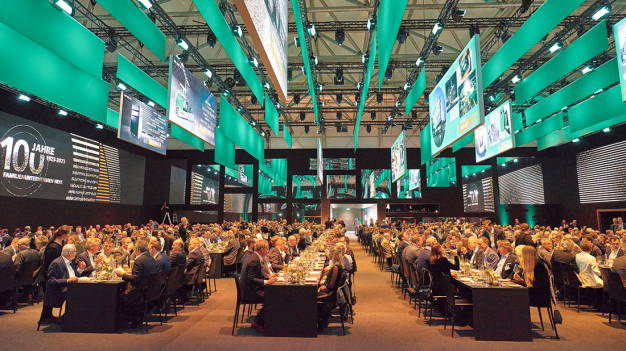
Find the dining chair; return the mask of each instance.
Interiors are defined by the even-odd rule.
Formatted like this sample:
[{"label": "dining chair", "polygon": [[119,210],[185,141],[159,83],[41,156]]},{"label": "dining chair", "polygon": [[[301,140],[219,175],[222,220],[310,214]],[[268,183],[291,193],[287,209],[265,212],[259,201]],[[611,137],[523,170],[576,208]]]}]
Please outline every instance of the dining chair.
[{"label": "dining chair", "polygon": [[[148,320],[152,313],[153,307],[153,303],[158,303],[161,296],[161,273],[152,273],[149,277],[143,289],[143,296],[144,306],[143,321],[145,325],[145,332],[148,333]],[[159,308],[159,317],[160,323],[162,326],[162,312]]]},{"label": "dining chair", "polygon": [[444,329],[446,329],[447,324],[448,312],[451,306],[452,310],[450,319],[452,328],[451,336],[454,337],[454,320],[457,306],[473,306],[473,303],[467,299],[459,298],[455,295],[455,290],[452,284],[452,280],[451,276],[447,275],[443,275],[443,279],[442,281],[446,296],[446,306],[444,312]]},{"label": "dining chair", "polygon": [[577,294],[577,312],[580,312],[580,290],[583,289],[582,284],[580,280],[574,270],[572,266],[568,264],[561,263],[560,266],[563,273],[564,283],[566,288],[564,292],[567,292],[568,302],[568,307],[571,307],[571,295],[570,297],[571,290],[576,290]]},{"label": "dining chair", "polygon": [[17,276],[19,268],[16,264],[12,266],[4,267],[0,267],[0,293],[6,293],[11,292],[11,296],[13,309],[13,312],[16,313],[17,307]]},{"label": "dining chair", "polygon": [[177,279],[178,275],[178,266],[171,269],[166,278],[166,283],[161,296],[162,302],[161,307],[165,314],[165,322],[168,323],[168,314],[169,306],[170,302],[173,302],[175,315],[177,316],[177,310],[176,299],[175,295],[177,291],[178,285]]},{"label": "dining chair", "polygon": [[205,301],[206,279],[207,273],[206,269],[203,263],[196,273],[195,282],[193,287],[196,298],[199,303]]},{"label": "dining chair", "polygon": [[607,297],[610,301],[610,281],[609,274],[611,271],[609,268],[601,267],[600,270],[603,283],[602,293],[601,297],[602,301],[602,316],[604,316],[606,309],[606,303]]},{"label": "dining chair", "polygon": [[614,299],[617,303],[617,308],[618,322],[621,322],[621,317],[620,313],[621,309],[621,302],[626,302],[626,290],[618,273],[610,271],[608,275],[609,279],[610,299],[611,303],[611,307],[609,310],[609,323],[611,323],[611,318],[614,304],[612,302]]},{"label": "dining chair", "polygon": [[35,271],[39,265],[39,261],[31,261],[21,265],[17,274],[16,288],[16,292],[21,288],[27,288],[29,295],[28,301],[29,305],[32,305],[34,286],[37,277],[33,277]]},{"label": "dining chair", "polygon": [[209,295],[213,292],[210,285],[211,281],[211,279],[213,279],[213,283],[216,293],[217,289],[215,280],[216,278],[216,274],[218,274],[218,272],[216,272],[216,262],[217,258],[212,258],[208,271],[206,275],[207,282],[208,290]]},{"label": "dining chair", "polygon": [[248,301],[244,299],[243,291],[240,286],[240,277],[239,273],[235,272],[234,277],[236,288],[237,299],[235,313],[231,335],[234,335],[234,330],[238,323],[239,315],[241,311],[241,315],[242,323],[245,315],[246,306],[256,305],[256,302],[252,301]]}]

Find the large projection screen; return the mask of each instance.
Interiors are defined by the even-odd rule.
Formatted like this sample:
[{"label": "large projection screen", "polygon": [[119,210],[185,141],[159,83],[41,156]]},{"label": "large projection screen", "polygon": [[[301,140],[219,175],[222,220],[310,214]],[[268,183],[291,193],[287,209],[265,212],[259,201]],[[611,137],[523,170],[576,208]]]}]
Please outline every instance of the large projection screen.
[{"label": "large projection screen", "polygon": [[278,94],[281,101],[287,103],[287,85],[288,81],[287,77],[288,21],[288,0],[235,0],[235,3],[257,50]]},{"label": "large projection screen", "polygon": [[438,154],[443,150],[462,138],[484,123],[484,109],[481,64],[480,44],[479,35],[474,35],[450,68],[429,95],[429,104],[431,137],[431,151],[433,156]]},{"label": "large projection screen", "polygon": [[511,107],[510,99],[485,117],[485,123],[477,128],[474,132],[475,150],[477,163],[492,157],[509,150],[515,147],[515,138],[513,134]]},{"label": "large projection screen", "polygon": [[168,128],[166,117],[154,109],[133,97],[122,92],[121,97],[120,113],[118,129],[118,138],[147,149],[161,154],[166,156],[166,147]]},{"label": "large projection screen", "polygon": [[407,170],[406,147],[406,136],[405,131],[402,131],[400,135],[397,139],[392,146],[391,151],[391,164],[392,182],[395,182],[406,175]]},{"label": "large projection screen", "polygon": [[209,144],[215,147],[215,131],[217,123],[217,99],[184,65],[177,57],[170,56],[169,68],[170,72],[169,81],[167,114],[169,121]]}]

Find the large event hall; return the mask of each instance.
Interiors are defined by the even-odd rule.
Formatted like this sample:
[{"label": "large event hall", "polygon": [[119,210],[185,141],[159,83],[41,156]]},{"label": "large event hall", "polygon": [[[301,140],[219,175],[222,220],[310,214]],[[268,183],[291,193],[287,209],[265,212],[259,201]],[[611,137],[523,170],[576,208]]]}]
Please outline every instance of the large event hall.
[{"label": "large event hall", "polygon": [[1,350],[296,350],[621,350],[626,346],[626,135],[626,0],[0,0],[0,328]]}]

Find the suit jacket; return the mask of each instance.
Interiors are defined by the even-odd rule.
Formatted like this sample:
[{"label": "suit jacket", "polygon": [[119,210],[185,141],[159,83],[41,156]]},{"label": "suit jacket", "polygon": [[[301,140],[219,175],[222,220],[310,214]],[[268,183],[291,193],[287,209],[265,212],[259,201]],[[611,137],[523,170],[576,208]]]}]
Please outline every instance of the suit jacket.
[{"label": "suit jacket", "polygon": [[240,247],[240,243],[239,243],[238,239],[232,238],[228,244],[225,249],[225,254],[224,252],[223,259],[224,265],[228,266],[232,265],[236,262],[238,251]]},{"label": "suit jacket", "polygon": [[35,261],[39,262],[40,261],[39,256],[37,251],[29,248],[28,248],[24,250],[23,250],[18,253],[14,262],[15,265],[29,263],[27,262]]},{"label": "suit jacket", "polygon": [[412,243],[411,243],[403,250],[402,254],[402,258],[406,260],[409,264],[414,265],[418,258],[419,252],[420,254],[420,249],[416,244]]},{"label": "suit jacket", "polygon": [[152,274],[157,272],[155,259],[146,252],[138,256],[134,261],[132,272],[124,274],[121,278],[128,283],[126,289],[122,297],[123,302],[128,305],[134,305],[141,302],[141,295],[143,288],[150,276]]},{"label": "suit jacket", "polygon": [[404,241],[400,241],[397,246],[396,249],[396,254],[400,256],[401,256],[404,250],[409,244],[408,242]]},{"label": "suit jacket", "polygon": [[509,253],[509,254],[505,261],[502,269],[501,276],[504,279],[508,279],[513,277],[513,270],[518,259],[517,255],[513,253]]},{"label": "suit jacket", "polygon": [[294,259],[292,258],[300,255],[300,250],[301,250],[298,245],[294,246],[289,246],[287,251],[289,254],[290,259]]},{"label": "suit jacket", "polygon": [[[66,289],[70,275],[63,257],[61,256],[51,262],[48,268],[46,291],[44,298],[44,306],[61,307],[65,299],[65,295]],[[79,275],[76,269],[75,263],[71,261],[70,265],[74,271],[74,275],[78,277]]]},{"label": "suit jacket", "polygon": [[430,264],[431,252],[431,248],[430,246],[426,246],[419,254],[416,262],[418,271],[419,271],[424,268],[428,268]]},{"label": "suit jacket", "polygon": [[171,263],[169,258],[166,254],[162,252],[158,252],[154,258],[155,259],[156,267],[156,272],[161,273],[161,278],[162,284],[165,280],[167,275],[171,269]]},{"label": "suit jacket", "polygon": [[255,301],[262,302],[265,279],[263,271],[263,262],[257,253],[250,253],[242,261],[242,267],[240,285],[241,292],[246,301]]},{"label": "suit jacket", "polygon": [[186,265],[186,271],[185,269],[186,274],[184,282],[185,285],[190,285],[194,283],[194,277],[196,273],[197,273],[199,269],[204,269],[204,265],[205,259],[202,253],[199,249],[195,249],[187,256]]},{"label": "suit jacket", "polygon": [[626,256],[621,256],[614,260],[612,268],[612,272],[618,273],[621,278],[624,287],[626,287]]},{"label": "suit jacket", "polygon": [[185,266],[186,264],[186,257],[184,253],[182,252],[171,252],[170,256],[169,256],[171,267]]},{"label": "suit jacket", "polygon": [[552,261],[555,262],[567,264],[572,264],[575,260],[575,255],[567,251],[563,250],[554,250],[553,254],[552,255]]},{"label": "suit jacket", "polygon": [[4,250],[0,251],[0,267],[7,267],[12,266],[14,265],[12,256],[10,252],[11,251],[7,251]]},{"label": "suit jacket", "polygon": [[532,236],[528,233],[524,233],[526,232],[522,233],[515,239],[515,246],[522,245],[535,246],[535,244],[532,239]]},{"label": "suit jacket", "polygon": [[[75,260],[76,262],[80,262],[80,261],[84,262],[86,266],[84,270],[83,269],[83,274],[87,275],[87,276],[91,274],[95,269],[95,268],[91,263],[91,261],[89,257],[89,253],[88,251],[84,251],[84,252],[77,256]],[[94,256],[94,264],[95,262],[95,258],[98,256]]]},{"label": "suit jacket", "polygon": [[[617,252],[617,258],[624,256],[625,253],[623,249],[620,247]],[[610,247],[609,246],[606,250],[606,258],[608,259],[610,256],[612,252],[612,248]]]},{"label": "suit jacket", "polygon": [[13,246],[9,244],[1,251],[4,251],[8,253],[12,256],[16,255],[17,251]]},{"label": "suit jacket", "polygon": [[285,262],[281,254],[281,252],[277,247],[273,247],[269,252],[268,256],[267,256],[270,263],[271,263],[271,267],[274,272],[277,272],[283,270]]},{"label": "suit jacket", "polygon": [[387,241],[386,239],[381,242],[381,246],[383,250],[383,254],[385,259],[390,258],[392,257],[394,253],[393,249],[390,244],[388,240]]},{"label": "suit jacket", "polygon": [[112,251],[112,253],[118,265],[129,264],[131,252],[126,251],[123,247],[120,246],[120,247]]},{"label": "suit jacket", "polygon": [[552,253],[547,250],[542,246],[540,245],[537,250],[537,253],[540,258],[547,264],[550,269],[552,269],[551,263],[552,259]]},{"label": "suit jacket", "polygon": [[504,232],[500,228],[494,227],[493,226],[494,230],[493,236],[495,240],[492,240],[491,233],[487,231],[483,231],[482,236],[487,238],[488,240],[489,238],[489,247],[494,248],[492,247],[497,247],[497,242],[501,240],[504,240],[505,238]]},{"label": "suit jacket", "polygon": [[485,252],[481,252],[480,248],[478,254],[482,254],[482,258],[481,263],[482,267],[489,266],[495,270],[497,268],[497,264],[499,260],[498,254],[492,249],[488,248]]}]

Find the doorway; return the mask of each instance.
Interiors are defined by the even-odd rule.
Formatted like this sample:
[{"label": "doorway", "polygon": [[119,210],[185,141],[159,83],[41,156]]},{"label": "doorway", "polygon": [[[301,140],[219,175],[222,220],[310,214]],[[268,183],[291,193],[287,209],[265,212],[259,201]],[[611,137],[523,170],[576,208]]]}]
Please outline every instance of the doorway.
[{"label": "doorway", "polygon": [[347,231],[355,232],[355,226],[358,230],[358,223],[363,224],[368,224],[371,220],[375,223],[378,219],[377,204],[331,204],[331,218],[341,218],[345,224]]}]

